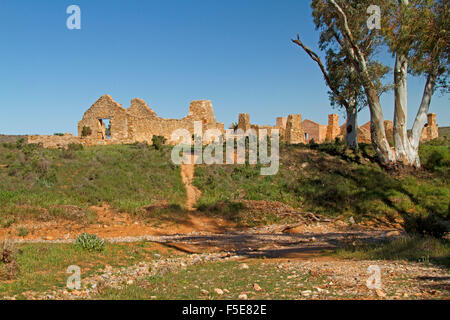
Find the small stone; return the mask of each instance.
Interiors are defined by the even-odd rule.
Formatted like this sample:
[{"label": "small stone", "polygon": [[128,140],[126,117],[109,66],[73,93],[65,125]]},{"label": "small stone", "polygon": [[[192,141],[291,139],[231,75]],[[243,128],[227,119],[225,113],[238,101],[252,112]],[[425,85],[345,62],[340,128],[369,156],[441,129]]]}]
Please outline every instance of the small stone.
[{"label": "small stone", "polygon": [[243,294],[241,294],[237,297],[241,300],[248,300],[248,298],[247,294],[241,293]]},{"label": "small stone", "polygon": [[386,297],[386,294],[381,290],[377,289],[376,292],[377,296],[380,297]]},{"label": "small stone", "polygon": [[304,296],[309,296],[313,293],[312,292],[311,290],[304,290],[306,291],[302,291],[301,294]]},{"label": "small stone", "polygon": [[127,283],[127,285],[130,285],[134,283],[134,281],[132,280],[128,280]]},{"label": "small stone", "polygon": [[352,215],[349,219],[349,223],[351,224],[355,224],[355,221]]},{"label": "small stone", "polygon": [[255,283],[254,285],[253,283],[253,287],[255,291],[262,291],[262,288],[258,285],[260,284]]},{"label": "small stone", "polygon": [[249,269],[249,266],[245,263],[244,263],[240,265],[240,269]]},{"label": "small stone", "polygon": [[208,295],[209,293],[207,290],[203,289],[201,289],[201,293],[205,295]]},{"label": "small stone", "polygon": [[400,232],[398,231],[391,231],[387,233],[386,232],[386,237],[388,237],[399,236],[400,234]]},{"label": "small stone", "polygon": [[222,289],[216,288],[213,290],[219,295],[223,295],[224,291]]}]

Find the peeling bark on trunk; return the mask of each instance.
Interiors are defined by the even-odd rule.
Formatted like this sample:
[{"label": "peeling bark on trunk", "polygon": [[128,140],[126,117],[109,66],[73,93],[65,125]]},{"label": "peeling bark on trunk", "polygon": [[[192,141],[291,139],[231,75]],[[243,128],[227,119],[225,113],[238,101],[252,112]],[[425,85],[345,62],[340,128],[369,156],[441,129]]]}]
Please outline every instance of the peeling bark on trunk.
[{"label": "peeling bark on trunk", "polygon": [[431,73],[433,74],[428,74],[420,106],[414,122],[412,130],[412,134],[410,140],[411,145],[414,150],[418,151],[421,135],[426,121],[432,96],[433,95],[436,82],[436,77],[437,79],[436,73]]},{"label": "peeling bark on trunk", "polygon": [[414,150],[411,145],[407,133],[407,111],[408,107],[407,102],[407,82],[408,60],[404,55],[398,54],[396,56],[394,75],[394,91],[395,97],[394,120],[394,145],[397,161],[406,166],[420,167],[420,160],[417,151]]},{"label": "peeling bark on trunk", "polygon": [[357,111],[355,107],[347,109],[346,110],[347,115],[346,130],[346,140],[347,144],[350,148],[354,150],[358,148],[357,135]]},{"label": "peeling bark on trunk", "polygon": [[372,143],[382,164],[389,167],[395,164],[396,162],[395,154],[392,150],[387,139],[385,131],[384,123],[384,119],[380,103],[379,98],[375,89],[370,87],[368,89],[366,84],[365,88],[368,100],[371,117],[371,137]]}]

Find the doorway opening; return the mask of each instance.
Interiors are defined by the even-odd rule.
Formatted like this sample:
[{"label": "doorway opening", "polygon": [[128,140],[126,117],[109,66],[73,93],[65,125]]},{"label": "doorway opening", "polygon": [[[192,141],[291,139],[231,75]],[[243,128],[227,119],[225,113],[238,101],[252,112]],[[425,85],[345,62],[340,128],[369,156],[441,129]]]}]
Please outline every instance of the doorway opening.
[{"label": "doorway opening", "polygon": [[98,118],[102,133],[102,139],[106,139],[107,140],[111,139],[111,122],[110,118],[106,118],[102,119],[99,119]]}]

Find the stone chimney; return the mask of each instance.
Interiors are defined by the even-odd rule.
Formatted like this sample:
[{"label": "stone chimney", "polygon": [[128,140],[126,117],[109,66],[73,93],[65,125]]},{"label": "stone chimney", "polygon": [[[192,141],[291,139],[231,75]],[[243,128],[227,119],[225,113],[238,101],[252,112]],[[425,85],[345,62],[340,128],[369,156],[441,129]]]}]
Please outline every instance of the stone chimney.
[{"label": "stone chimney", "polygon": [[305,143],[305,136],[304,131],[302,125],[302,118],[300,114],[295,114],[297,115],[289,115],[287,119],[285,141],[289,144],[294,144]]},{"label": "stone chimney", "polygon": [[245,113],[241,113],[239,114],[238,129],[242,129],[245,132],[251,128],[250,119],[250,118],[249,114]]},{"label": "stone chimney", "polygon": [[340,129],[338,121],[338,115],[336,114],[332,114],[328,115],[328,123],[326,136],[326,140],[329,141],[334,141],[337,136],[339,136],[340,132]]}]

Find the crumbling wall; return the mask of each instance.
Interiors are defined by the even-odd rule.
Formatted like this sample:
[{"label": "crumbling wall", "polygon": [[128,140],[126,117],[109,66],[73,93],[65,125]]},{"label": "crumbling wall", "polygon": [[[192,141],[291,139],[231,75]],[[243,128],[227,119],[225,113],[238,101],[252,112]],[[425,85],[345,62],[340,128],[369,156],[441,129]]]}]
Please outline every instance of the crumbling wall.
[{"label": "crumbling wall", "polygon": [[320,143],[324,141],[325,141],[327,131],[327,127],[326,125],[322,125],[318,123],[308,119],[305,119],[302,124],[304,132],[305,132],[305,142],[309,142],[313,139],[315,142]]},{"label": "crumbling wall", "polygon": [[250,117],[250,115],[246,113],[240,113],[238,117],[238,129],[240,129],[244,131],[245,132],[251,128]]},{"label": "crumbling wall", "polygon": [[301,116],[300,114],[297,114],[293,115],[289,115],[287,120],[286,131],[285,139],[286,143],[290,144],[294,144],[305,143],[305,134],[302,125],[302,121]]},{"label": "crumbling wall", "polygon": [[67,133],[62,136],[56,135],[28,135],[26,141],[30,144],[41,144],[45,148],[66,148],[70,144],[80,144],[82,143],[81,139],[72,135],[72,134]]},{"label": "crumbling wall", "polygon": [[435,113],[431,113],[427,115],[427,123],[422,130],[421,141],[427,141],[438,138],[439,136],[438,127],[436,123],[436,115]]},{"label": "crumbling wall", "polygon": [[[178,141],[172,141],[171,136],[174,131],[178,129],[187,129],[192,135],[194,132],[194,121],[201,121],[203,132],[208,129],[217,129],[221,132],[224,132],[224,124],[216,122],[211,100],[205,100],[193,101],[190,105],[188,115],[181,119],[165,119],[157,116],[155,112],[150,108],[144,100],[136,98],[131,101],[130,108],[125,109],[119,104],[113,100],[111,96],[104,95],[86,111],[78,126],[78,135],[88,144],[130,143],[137,142],[146,142],[151,144],[154,135],[166,137],[168,143],[178,143]],[[100,119],[110,119],[111,129],[111,138],[107,139],[105,132],[106,130],[105,126]],[[92,132],[90,136],[82,137],[82,131],[85,126],[91,128]]]},{"label": "crumbling wall", "polygon": [[334,141],[336,137],[338,137],[340,134],[340,129],[338,121],[338,115],[336,114],[332,114],[328,115],[328,123],[326,135],[326,140],[329,141]]},{"label": "crumbling wall", "polygon": [[110,139],[114,142],[123,142],[128,141],[128,126],[127,111],[118,103],[113,100],[111,96],[107,95],[104,95],[97,100],[85,113],[82,119],[78,124],[78,136],[82,138],[83,127],[89,127],[92,132],[90,135],[84,138],[96,140],[106,140],[106,132],[105,124],[101,119],[110,119],[111,131],[111,135]]}]

